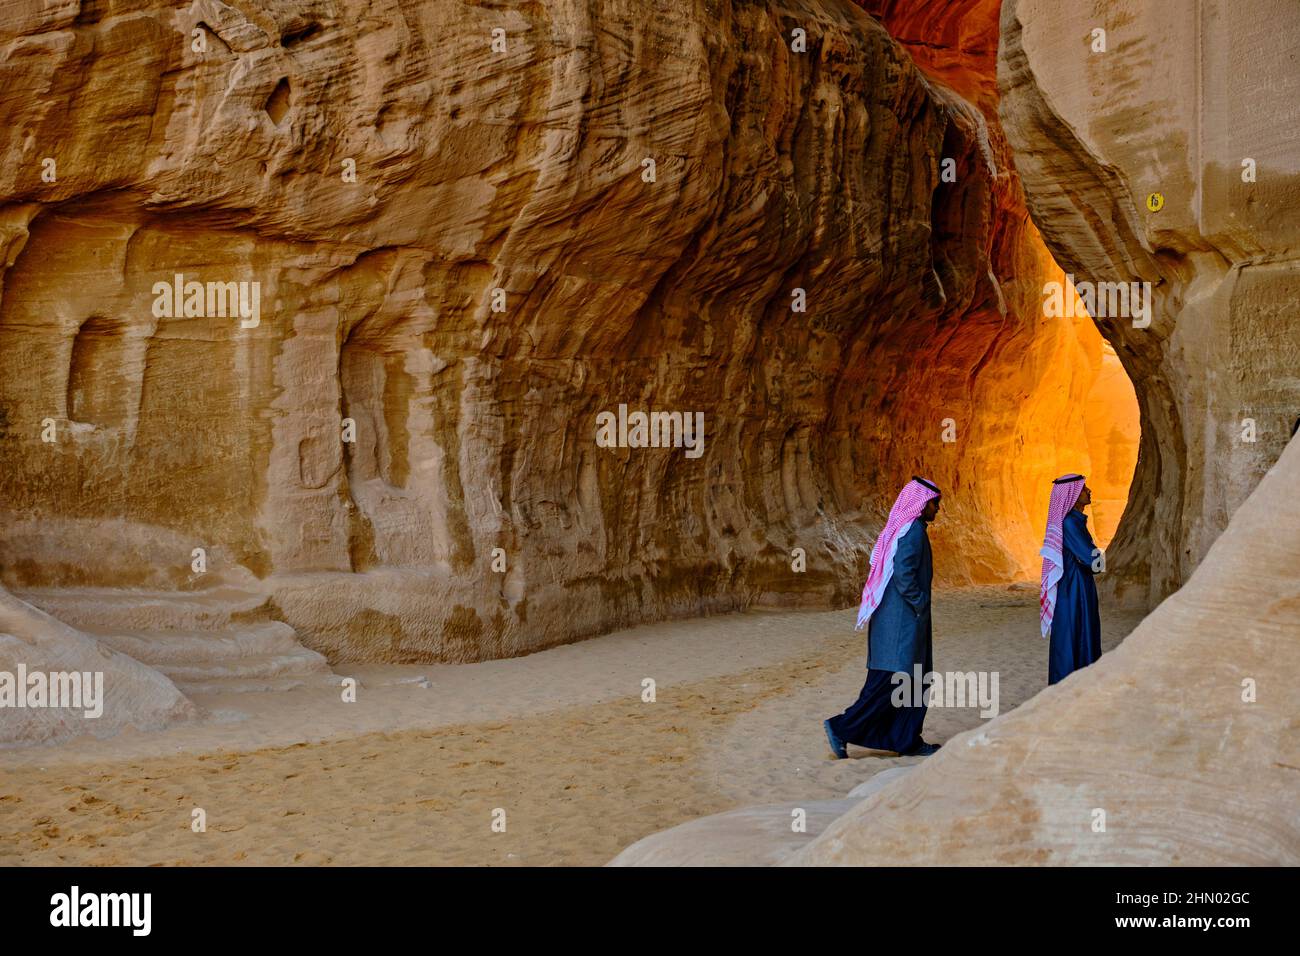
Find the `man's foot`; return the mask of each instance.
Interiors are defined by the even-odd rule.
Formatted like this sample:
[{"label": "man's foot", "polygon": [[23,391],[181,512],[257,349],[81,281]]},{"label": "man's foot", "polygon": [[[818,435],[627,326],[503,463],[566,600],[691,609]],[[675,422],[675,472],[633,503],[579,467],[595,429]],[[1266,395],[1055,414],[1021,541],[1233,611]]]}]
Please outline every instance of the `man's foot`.
[{"label": "man's foot", "polygon": [[929,743],[921,739],[914,747],[902,753],[901,756],[928,756],[938,751],[941,745]]},{"label": "man's foot", "polygon": [[832,752],[837,759],[847,759],[847,751],[844,742],[835,735],[831,727],[829,719],[823,721],[823,726]]}]

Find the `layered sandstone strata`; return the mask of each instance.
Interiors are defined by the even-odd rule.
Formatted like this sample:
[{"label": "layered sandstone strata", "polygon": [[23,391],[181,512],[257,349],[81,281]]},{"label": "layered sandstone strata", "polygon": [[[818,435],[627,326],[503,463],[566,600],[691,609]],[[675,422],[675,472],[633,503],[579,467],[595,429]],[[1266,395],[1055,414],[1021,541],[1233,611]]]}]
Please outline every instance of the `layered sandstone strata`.
[{"label": "layered sandstone strata", "polygon": [[[844,604],[857,597],[868,545],[899,483],[919,471],[950,490],[941,573],[950,581],[1001,579],[1034,571],[1041,480],[1090,462],[1084,400],[1097,380],[1100,340],[1088,321],[1044,320],[1037,298],[1050,260],[1020,213],[1017,185],[987,106],[922,73],[877,22],[849,3],[537,5],[506,9],[451,4],[268,3],[254,11],[201,0],[183,8],[12,5],[3,24],[3,297],[0,301],[2,577],[37,604],[87,609],[50,591],[127,586],[147,595],[151,633],[183,629],[193,610],[157,596],[235,586],[270,595],[266,611],[334,660],[467,660],[515,654],[647,619],[772,604]],[[596,416],[617,408],[705,413],[705,452],[596,446]],[[216,315],[206,296],[190,301],[185,283],[259,283],[258,315]]]}]

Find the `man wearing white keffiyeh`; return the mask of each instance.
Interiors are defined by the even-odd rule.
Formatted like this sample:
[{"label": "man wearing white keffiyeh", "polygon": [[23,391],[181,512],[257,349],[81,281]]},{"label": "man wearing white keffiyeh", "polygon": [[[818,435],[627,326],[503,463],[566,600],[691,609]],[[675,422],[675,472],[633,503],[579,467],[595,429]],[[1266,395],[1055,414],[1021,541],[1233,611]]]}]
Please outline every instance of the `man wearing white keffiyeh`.
[{"label": "man wearing white keffiyeh", "polygon": [[1040,629],[1043,637],[1049,637],[1049,684],[1055,684],[1076,670],[1095,662],[1101,655],[1098,599],[1093,574],[1093,563],[1099,554],[1087,529],[1087,519],[1082,509],[1091,502],[1091,493],[1081,475],[1066,475],[1053,482],[1044,542],[1040,553],[1043,559],[1040,587]]},{"label": "man wearing white keffiyeh", "polygon": [[909,688],[917,672],[927,676],[933,671],[930,611],[932,560],[926,525],[937,516],[940,505],[940,490],[924,478],[913,477],[900,493],[873,548],[871,564],[857,620],[857,629],[869,622],[868,676],[857,701],[843,713],[823,722],[832,753],[839,758],[847,757],[846,743],[909,755],[933,753],[938,747],[923,740],[920,734],[927,706],[912,702],[923,694],[893,694],[900,683]]}]

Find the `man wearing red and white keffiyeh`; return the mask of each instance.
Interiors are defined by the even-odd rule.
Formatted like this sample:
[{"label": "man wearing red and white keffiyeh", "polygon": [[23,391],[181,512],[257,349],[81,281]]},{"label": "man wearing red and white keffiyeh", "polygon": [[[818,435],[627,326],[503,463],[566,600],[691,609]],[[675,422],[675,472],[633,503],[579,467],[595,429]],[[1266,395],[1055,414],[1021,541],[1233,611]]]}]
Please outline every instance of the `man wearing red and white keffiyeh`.
[{"label": "man wearing red and white keffiyeh", "polygon": [[1040,629],[1042,636],[1049,637],[1049,684],[1057,683],[1074,671],[1095,662],[1101,654],[1099,613],[1096,586],[1093,579],[1094,565],[1101,553],[1095,546],[1089,533],[1083,508],[1091,502],[1091,493],[1081,475],[1066,475],[1053,482],[1043,547],[1040,552],[1043,560],[1040,582]]},{"label": "man wearing red and white keffiyeh", "polygon": [[913,477],[902,490],[895,501],[884,527],[874,543],[870,558],[870,570],[864,587],[855,629],[861,630],[880,604],[893,572],[897,546],[900,538],[925,511],[930,501],[938,499],[940,495],[935,486],[925,480]]},{"label": "man wearing red and white keffiyeh", "polygon": [[904,754],[930,754],[939,748],[920,737],[926,709],[920,685],[933,672],[930,610],[932,561],[926,525],[938,515],[941,493],[931,482],[915,476],[900,492],[872,549],[871,564],[857,620],[857,629],[869,623],[868,677],[855,704],[842,713],[823,722],[832,753],[839,758],[847,756],[846,743]]}]

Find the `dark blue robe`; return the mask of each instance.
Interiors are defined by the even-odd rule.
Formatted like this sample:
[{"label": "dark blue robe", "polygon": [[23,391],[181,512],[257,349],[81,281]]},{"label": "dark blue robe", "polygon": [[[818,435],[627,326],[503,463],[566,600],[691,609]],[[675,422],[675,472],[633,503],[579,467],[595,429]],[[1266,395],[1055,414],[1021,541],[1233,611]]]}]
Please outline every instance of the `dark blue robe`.
[{"label": "dark blue robe", "polygon": [[[868,621],[868,676],[857,701],[843,713],[829,720],[832,731],[842,741],[866,748],[904,753],[919,745],[926,710],[924,688],[914,689],[914,665],[920,665],[922,676],[932,672],[931,584],[933,574],[931,549],[924,522],[918,519],[898,541],[892,573],[880,603]],[[900,686],[893,676],[897,671],[907,674],[909,683]],[[894,705],[895,692],[904,695],[903,706]],[[913,703],[919,692],[922,703]]]},{"label": "dark blue robe", "polygon": [[933,574],[931,548],[924,521],[917,519],[898,541],[892,574],[879,604],[868,623],[868,668],[911,674],[914,664],[921,664],[925,674],[932,670],[931,586]]},{"label": "dark blue robe", "polygon": [[1092,568],[1095,545],[1088,531],[1086,517],[1082,511],[1072,510],[1063,518],[1063,570],[1057,589],[1055,606],[1050,634],[1049,667],[1049,684],[1055,684],[1073,672],[1094,662],[1101,656],[1100,625],[1097,592]]}]

